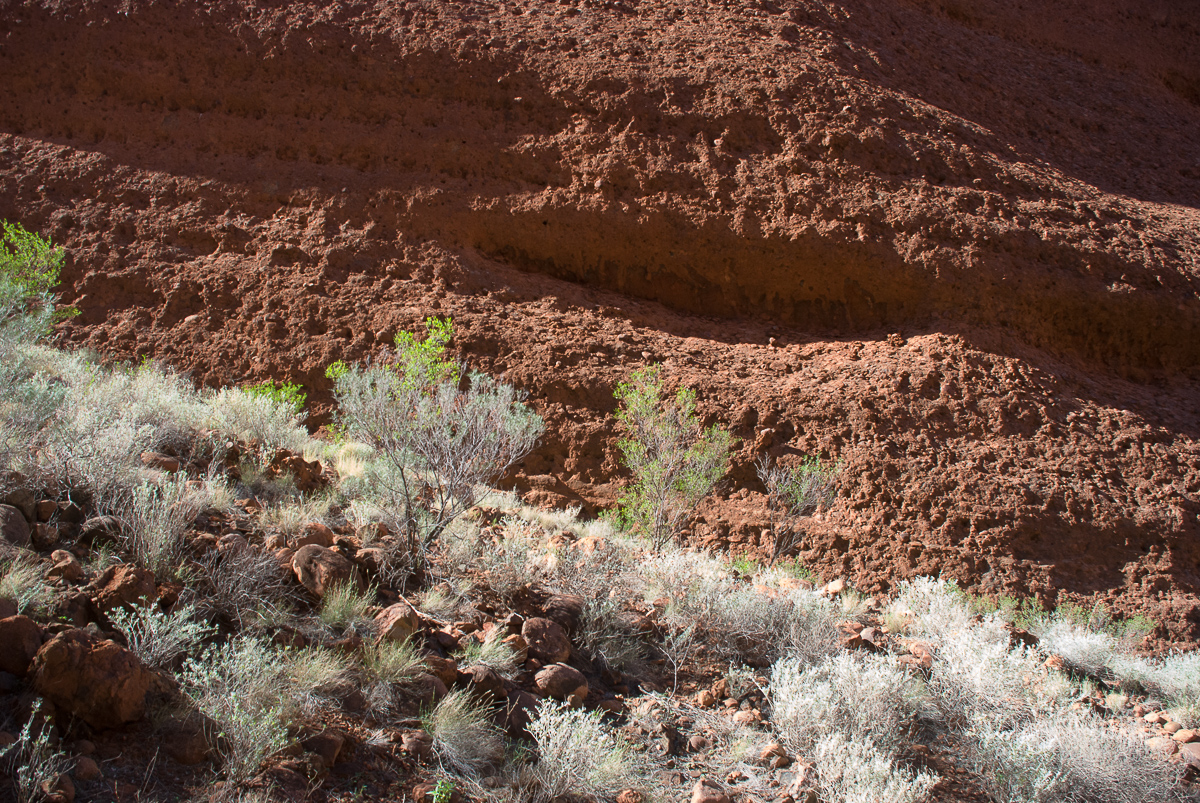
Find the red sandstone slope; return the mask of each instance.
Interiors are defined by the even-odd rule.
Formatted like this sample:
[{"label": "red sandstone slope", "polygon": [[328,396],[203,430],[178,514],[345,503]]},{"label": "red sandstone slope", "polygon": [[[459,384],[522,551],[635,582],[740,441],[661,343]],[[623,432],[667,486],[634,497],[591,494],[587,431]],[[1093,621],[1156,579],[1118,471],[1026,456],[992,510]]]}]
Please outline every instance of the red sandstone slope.
[{"label": "red sandstone slope", "polygon": [[583,2],[579,3],[7,3],[0,14],[0,213],[47,232],[73,250],[66,296],[85,311],[64,335],[119,357],[151,353],[192,369],[209,384],[275,374],[304,382],[323,404],[325,363],[365,355],[432,312],[455,315],[462,357],[526,386],[551,427],[546,445],[524,465],[522,481],[540,500],[610,502],[617,469],[608,420],[613,383],[633,366],[658,359],[704,394],[706,413],[742,438],[728,485],[696,526],[695,538],[753,546],[762,518],[751,462],[761,451],[818,450],[845,463],[845,481],[837,505],[816,525],[804,559],[872,590],[914,573],[948,571],[982,587],[1102,595],[1126,611],[1151,600],[1175,638],[1193,638],[1200,627],[1200,392],[1198,34],[1183,2],[1142,10],[1074,3],[764,3]]}]

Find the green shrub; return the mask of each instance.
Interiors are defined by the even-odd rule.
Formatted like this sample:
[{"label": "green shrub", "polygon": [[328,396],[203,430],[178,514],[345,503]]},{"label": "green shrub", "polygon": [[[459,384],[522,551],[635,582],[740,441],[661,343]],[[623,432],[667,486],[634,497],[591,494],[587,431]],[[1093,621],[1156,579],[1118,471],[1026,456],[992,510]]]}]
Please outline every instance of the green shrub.
[{"label": "green shrub", "polygon": [[494,481],[532,449],[543,430],[543,421],[523,404],[523,394],[478,372],[461,379],[459,366],[443,356],[452,329],[451,322],[430,318],[428,339],[420,342],[406,332],[397,337],[397,350],[390,364],[347,365],[339,362],[328,369],[347,436],[370,445],[380,456],[364,479],[382,520],[401,536],[388,550],[383,580],[403,584],[408,573],[425,567],[428,546],[456,518],[476,502],[482,485]]},{"label": "green shrub", "polygon": [[800,521],[822,505],[827,505],[834,499],[837,467],[822,464],[819,458],[809,458],[791,466],[779,466],[768,456],[763,456],[756,464],[757,472],[767,491],[769,526],[772,542],[772,564],[797,546],[801,534]]},{"label": "green shrub", "polygon": [[302,389],[301,385],[288,382],[277,383],[271,379],[242,388],[251,396],[268,398],[280,406],[291,410],[293,414],[298,416],[302,411],[308,396]]},{"label": "green shrub", "polygon": [[680,388],[673,397],[663,398],[662,366],[651,366],[634,372],[629,381],[618,384],[615,395],[621,406],[615,417],[626,435],[617,442],[626,466],[633,473],[633,480],[620,501],[622,524],[646,536],[655,549],[660,549],[676,537],[699,503],[713,488],[727,467],[731,435],[718,427],[702,428],[695,412],[696,393],[689,388]]},{"label": "green shrub", "polygon": [[65,260],[65,252],[37,234],[26,231],[20,224],[0,221],[3,234],[0,238],[0,320],[6,327],[16,319],[22,319],[30,334],[43,335],[46,327],[56,319],[71,314],[71,310],[56,314],[54,310],[54,298],[50,292],[59,282],[60,273]]}]

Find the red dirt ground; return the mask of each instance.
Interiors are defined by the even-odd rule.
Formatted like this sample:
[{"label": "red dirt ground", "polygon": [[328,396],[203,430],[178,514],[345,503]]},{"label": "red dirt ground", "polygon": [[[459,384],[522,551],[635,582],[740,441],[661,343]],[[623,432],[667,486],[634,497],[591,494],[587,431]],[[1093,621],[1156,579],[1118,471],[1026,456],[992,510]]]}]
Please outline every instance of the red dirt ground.
[{"label": "red dirt ground", "polygon": [[302,382],[327,420],[329,361],[365,357],[432,313],[455,317],[458,355],[525,388],[549,425],[544,445],[522,465],[517,484],[540,503],[611,505],[620,479],[611,418],[613,385],[635,366],[663,361],[671,379],[699,389],[705,418],[731,427],[739,441],[728,480],[693,528],[695,541],[755,550],[765,518],[752,462],[760,453],[818,453],[843,465],[839,499],[815,521],[801,557],[826,578],[842,575],[871,593],[913,574],[945,572],[981,590],[1102,598],[1122,613],[1146,612],[1163,623],[1157,637],[1182,644],[1200,638],[1200,48],[1200,29],[1188,2],[691,2],[644,0],[533,2],[92,2],[41,0],[0,6],[0,211],[71,249],[63,295],[84,313],[62,328],[62,340],[123,360],[151,354],[212,385],[272,376]]}]

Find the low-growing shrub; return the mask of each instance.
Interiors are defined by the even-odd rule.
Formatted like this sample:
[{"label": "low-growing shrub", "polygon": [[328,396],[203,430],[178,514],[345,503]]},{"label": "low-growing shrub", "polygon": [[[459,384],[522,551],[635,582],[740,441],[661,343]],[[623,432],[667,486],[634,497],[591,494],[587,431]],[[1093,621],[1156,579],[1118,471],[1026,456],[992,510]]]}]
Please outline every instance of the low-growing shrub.
[{"label": "low-growing shrub", "polygon": [[924,772],[915,772],[897,765],[894,759],[874,747],[869,740],[851,740],[839,733],[833,733],[820,738],[815,747],[814,756],[816,760],[821,799],[827,803],[916,803],[928,799],[930,793],[939,780],[938,776]]},{"label": "low-growing shrub", "polygon": [[461,368],[443,355],[453,329],[449,320],[428,319],[430,334],[424,342],[405,332],[398,335],[394,363],[357,366],[335,363],[328,370],[339,407],[338,414],[347,436],[370,445],[381,457],[369,472],[370,500],[376,504],[385,524],[398,536],[386,551],[385,582],[402,586],[411,572],[428,567],[427,553],[432,541],[457,517],[476,502],[482,485],[495,479],[530,451],[543,430],[542,419],[525,406],[521,392],[476,372],[461,380]]},{"label": "low-growing shrub", "polygon": [[504,743],[500,731],[490,722],[490,713],[485,705],[475,700],[467,690],[455,690],[444,696],[424,719],[425,730],[433,737],[433,747],[440,761],[451,770],[470,777],[478,777],[487,769],[496,766],[504,754]]},{"label": "low-growing shrub", "polygon": [[42,608],[50,601],[51,590],[44,580],[45,569],[38,564],[36,555],[23,550],[15,550],[11,552],[0,551],[0,598],[11,600],[16,606],[19,613],[27,614]]},{"label": "low-growing shrub", "polygon": [[969,757],[983,787],[997,803],[1138,803],[1142,801],[1169,801],[1177,798],[1177,788],[1184,767],[1156,756],[1136,734],[1116,730],[1107,723],[1086,717],[1051,713],[1049,717],[1039,718],[1011,729],[997,728],[986,720],[980,720],[968,735]]},{"label": "low-growing shrub", "polygon": [[162,578],[175,578],[185,553],[185,534],[197,515],[207,506],[207,501],[189,487],[186,475],[179,474],[158,484],[147,481],[131,489],[127,501],[118,508],[118,514],[122,521],[122,537],[125,547],[138,562]]},{"label": "low-growing shrub", "polygon": [[227,779],[236,785],[251,778],[265,759],[285,745],[287,732],[283,698],[289,691],[283,680],[287,669],[282,658],[257,639],[240,638],[223,645],[211,647],[185,663],[181,679],[182,689],[209,724],[208,739],[221,757]]},{"label": "low-growing shrub", "polygon": [[735,582],[720,562],[699,554],[681,551],[666,551],[642,562],[637,570],[643,581],[646,600],[667,599],[668,605],[662,619],[669,628],[680,633],[698,627],[713,657],[722,660],[741,660],[753,665],[768,665],[781,656],[792,654],[813,662],[837,649],[841,637],[836,626],[842,614],[833,604],[818,595],[802,590],[779,590],[769,594],[743,583]]},{"label": "low-growing shrub", "polygon": [[214,550],[207,553],[196,565],[195,573],[187,579],[196,591],[196,606],[206,614],[218,617],[244,630],[259,622],[271,622],[280,619],[283,612],[289,608],[295,595],[295,586],[284,574],[279,562],[275,556],[251,547],[220,552]]},{"label": "low-growing shrub", "polygon": [[643,772],[628,744],[602,722],[599,711],[587,712],[545,699],[540,704],[528,730],[536,746],[537,759],[529,772],[533,782],[527,785],[525,798],[532,801],[552,801],[567,796],[586,797],[603,801],[615,801],[620,791],[641,785]]},{"label": "low-growing shrub", "polygon": [[836,492],[836,467],[822,464],[819,458],[808,458],[789,466],[778,465],[769,455],[764,455],[755,463],[758,476],[767,491],[768,525],[772,543],[771,564],[793,551],[800,542],[802,519],[816,511],[819,506],[831,504]]},{"label": "low-growing shrub", "polygon": [[515,678],[520,672],[522,667],[511,647],[502,640],[501,632],[497,629],[491,631],[484,641],[470,641],[459,655],[458,662],[461,667],[482,666],[489,667],[505,678]]},{"label": "low-growing shrub", "polygon": [[21,803],[37,803],[45,798],[42,788],[43,783],[51,783],[70,769],[70,758],[55,744],[50,723],[45,722],[35,725],[35,718],[31,718],[24,726],[16,741],[0,752],[0,764],[15,781],[16,799]]},{"label": "low-growing shrub", "polygon": [[842,652],[811,666],[797,658],[783,659],[773,666],[770,682],[771,721],[781,740],[795,753],[806,754],[825,736],[836,732],[856,744],[872,743],[874,750],[890,761],[916,732],[919,717],[929,706],[923,685],[900,666],[894,657]]},{"label": "low-growing shrub", "polygon": [[125,635],[128,648],[147,666],[163,669],[171,669],[180,657],[193,652],[200,643],[215,633],[215,629],[205,623],[197,621],[195,607],[188,605],[179,606],[169,613],[164,612],[155,605],[136,606],[133,610],[117,608],[109,613],[109,617],[118,630]]},{"label": "low-growing shrub", "polygon": [[372,607],[376,589],[371,588],[360,592],[355,583],[343,583],[335,585],[327,590],[321,601],[318,618],[327,626],[340,629],[367,621],[367,611]]}]

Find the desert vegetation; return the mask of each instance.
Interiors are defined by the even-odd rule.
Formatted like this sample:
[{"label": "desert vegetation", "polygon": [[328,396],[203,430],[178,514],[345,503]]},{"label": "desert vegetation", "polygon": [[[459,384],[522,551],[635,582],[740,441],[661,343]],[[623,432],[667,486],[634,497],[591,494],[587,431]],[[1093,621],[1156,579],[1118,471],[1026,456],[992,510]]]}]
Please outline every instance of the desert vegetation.
[{"label": "desert vegetation", "polygon": [[0,645],[0,740],[3,793],[21,801],[192,800],[649,801],[921,801],[975,795],[998,802],[1196,800],[1194,767],[1200,760],[1200,665],[1194,652],[1150,656],[1137,651],[1147,621],[1114,621],[1104,611],[972,597],[948,579],[914,577],[885,598],[868,598],[835,577],[819,582],[792,554],[805,517],[836,493],[837,474],[826,457],[758,467],[775,515],[764,564],[694,550],[681,536],[696,506],[726,470],[730,436],[718,424],[702,428],[690,389],[667,389],[658,370],[635,371],[615,392],[629,483],[619,514],[585,521],[577,511],[535,510],[494,484],[533,447],[544,426],[516,389],[447,358],[453,322],[431,317],[425,333],[401,333],[388,353],[367,364],[330,366],[339,413],[332,435],[316,439],[303,425],[303,389],[284,383],[205,391],[158,363],[111,365],[48,345],[61,254],[38,236],[7,226],[0,261]]}]

